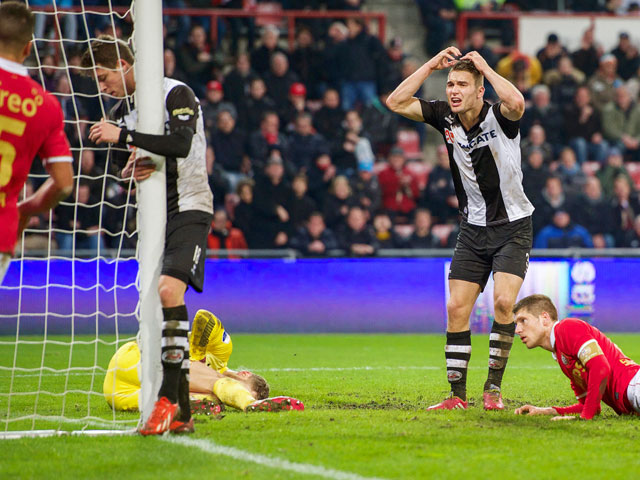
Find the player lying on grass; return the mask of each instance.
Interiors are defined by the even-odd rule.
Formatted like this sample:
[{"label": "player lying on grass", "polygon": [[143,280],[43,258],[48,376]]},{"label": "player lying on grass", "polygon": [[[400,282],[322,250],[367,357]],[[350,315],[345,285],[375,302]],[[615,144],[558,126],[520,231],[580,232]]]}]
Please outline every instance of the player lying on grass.
[{"label": "player lying on grass", "polygon": [[[228,368],[227,364],[233,348],[231,339],[220,320],[210,312],[199,309],[194,318],[190,340],[191,364],[190,369],[189,388],[192,399],[192,411],[211,414],[219,413],[218,400],[223,404],[245,411],[304,410],[304,405],[299,400],[282,396],[269,398],[269,385],[263,377],[248,371],[233,371]],[[121,346],[111,359],[104,382],[103,391],[107,403],[116,410],[132,411],[137,410],[140,387],[138,368],[140,357],[138,345],[132,341]]]},{"label": "player lying on grass", "polygon": [[579,403],[566,407],[540,407],[525,405],[515,410],[515,414],[544,415],[560,415],[554,419],[573,419],[578,417],[563,417],[569,414],[580,414],[581,419],[591,419],[600,412],[602,400],[618,414],[640,414],[640,366],[626,356],[622,352],[612,341],[596,328],[581,320],[573,318],[568,318],[558,321],[557,311],[551,300],[543,295],[531,295],[519,301],[513,308],[516,326],[516,332],[528,349],[539,347],[551,351],[563,372],[571,380],[571,384]]}]

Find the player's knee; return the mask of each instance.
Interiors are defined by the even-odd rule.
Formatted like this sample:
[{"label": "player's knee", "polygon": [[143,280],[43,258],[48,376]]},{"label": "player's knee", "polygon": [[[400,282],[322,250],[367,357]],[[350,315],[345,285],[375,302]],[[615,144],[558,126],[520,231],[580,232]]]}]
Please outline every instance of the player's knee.
[{"label": "player's knee", "polygon": [[466,313],[468,306],[463,302],[450,298],[447,303],[447,307],[448,321],[450,326],[457,326],[464,323],[468,320]]},{"label": "player's knee", "polygon": [[500,317],[506,319],[512,316],[512,310],[514,303],[513,299],[509,296],[499,295],[494,298],[494,308],[496,315]]},{"label": "player's knee", "polygon": [[179,305],[176,302],[177,293],[174,288],[170,285],[164,284],[160,284],[158,290],[162,306],[167,308]]}]

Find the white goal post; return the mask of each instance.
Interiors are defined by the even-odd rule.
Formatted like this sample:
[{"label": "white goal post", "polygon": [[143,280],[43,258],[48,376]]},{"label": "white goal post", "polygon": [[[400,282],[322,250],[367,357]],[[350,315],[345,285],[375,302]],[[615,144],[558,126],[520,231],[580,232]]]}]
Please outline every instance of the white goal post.
[{"label": "white goal post", "polygon": [[[164,243],[166,216],[166,190],[164,158],[137,150],[137,155],[151,156],[157,164],[157,172],[140,184],[121,182],[106,163],[100,173],[97,158],[107,159],[109,147],[92,145],[87,141],[88,128],[97,118],[87,118],[83,109],[84,102],[94,102],[104,118],[115,100],[99,93],[93,74],[93,93],[75,90],[81,68],[69,52],[84,50],[93,38],[95,25],[116,33],[118,22],[130,15],[133,19],[133,33],[129,41],[135,54],[137,129],[143,133],[164,134],[162,2],[155,0],[136,0],[124,11],[113,7],[110,0],[100,7],[86,6],[82,0],[78,9],[64,10],[53,0],[49,9],[36,10],[37,28],[33,41],[33,55],[27,66],[34,79],[49,87],[62,104],[66,129],[74,138],[74,194],[60,204],[67,216],[62,218],[61,210],[42,216],[25,230],[4,282],[0,286],[0,439],[43,436],[131,434],[150,413],[161,381],[160,345],[162,311],[157,288]],[[136,338],[140,346],[141,360],[138,370],[142,386],[139,399],[141,413],[112,411],[103,397],[102,387],[109,360],[121,345]],[[24,191],[44,181],[46,172],[34,168]],[[97,186],[98,196],[85,199],[81,191],[85,185]],[[63,32],[68,31],[63,17],[70,20],[78,36],[65,37]],[[82,221],[92,211],[97,223],[89,228]],[[89,248],[80,244],[81,239],[99,239]],[[50,30],[52,35],[37,35]],[[97,159],[93,168],[89,159]]]}]

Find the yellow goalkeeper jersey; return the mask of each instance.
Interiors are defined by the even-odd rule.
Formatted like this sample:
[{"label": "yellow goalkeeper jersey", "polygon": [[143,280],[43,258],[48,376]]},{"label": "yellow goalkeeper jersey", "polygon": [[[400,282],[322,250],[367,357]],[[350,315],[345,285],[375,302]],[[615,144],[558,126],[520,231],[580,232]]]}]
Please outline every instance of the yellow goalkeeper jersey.
[{"label": "yellow goalkeeper jersey", "polygon": [[[110,360],[108,368],[103,385],[103,394],[108,404],[117,411],[131,411],[138,410],[138,406],[140,386],[140,351],[136,342],[132,341],[121,346]],[[222,373],[227,369],[228,361],[232,352],[232,344],[231,339],[218,318],[211,313],[200,309],[196,314],[193,324],[193,331],[190,335],[190,357],[192,361],[205,361],[208,366]],[[205,346],[201,348],[200,344],[205,342]]]}]

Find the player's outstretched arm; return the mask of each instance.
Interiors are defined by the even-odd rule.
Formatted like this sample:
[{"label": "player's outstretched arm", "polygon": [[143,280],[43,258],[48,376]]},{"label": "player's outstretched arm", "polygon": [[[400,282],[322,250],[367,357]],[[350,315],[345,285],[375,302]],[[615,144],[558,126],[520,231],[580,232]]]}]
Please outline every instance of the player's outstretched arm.
[{"label": "player's outstretched arm", "polygon": [[412,120],[419,121],[424,121],[420,101],[414,95],[433,71],[447,68],[452,66],[457,62],[456,57],[462,56],[460,50],[452,45],[436,55],[423,65],[415,72],[404,80],[388,97],[386,103],[389,109]]},{"label": "player's outstretched arm", "polygon": [[558,413],[554,407],[538,407],[531,405],[525,405],[518,408],[513,412],[517,415],[557,415]]},{"label": "player's outstretched arm", "polygon": [[18,235],[20,235],[26,226],[30,217],[47,211],[54,207],[71,193],[73,188],[73,170],[72,163],[64,161],[47,164],[47,169],[50,176],[38,190],[30,197],[24,200],[18,204],[19,216],[19,226]]},{"label": "player's outstretched arm", "polygon": [[518,120],[523,116],[525,108],[525,102],[522,93],[510,82],[492,69],[478,52],[473,51],[466,54],[462,59],[469,60],[473,62],[476,67],[493,87],[502,103],[500,109],[503,116],[510,120],[514,121]]}]

